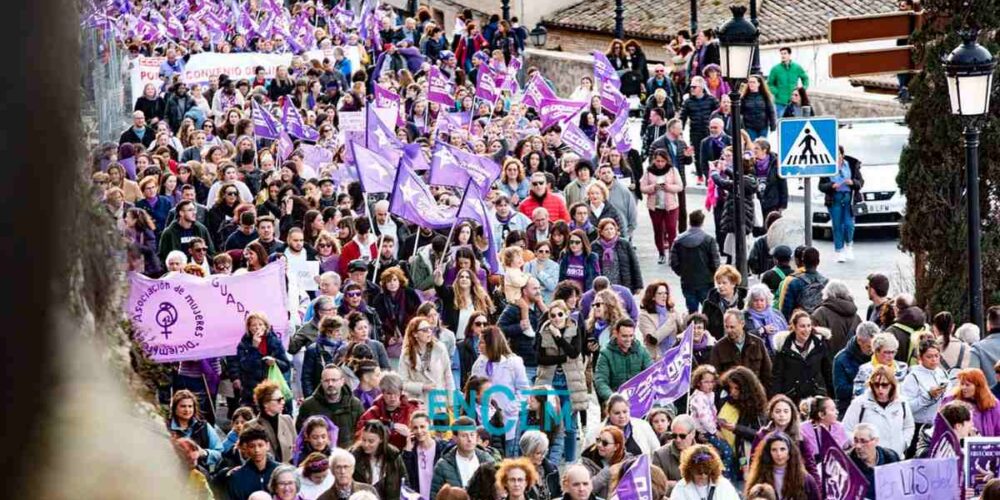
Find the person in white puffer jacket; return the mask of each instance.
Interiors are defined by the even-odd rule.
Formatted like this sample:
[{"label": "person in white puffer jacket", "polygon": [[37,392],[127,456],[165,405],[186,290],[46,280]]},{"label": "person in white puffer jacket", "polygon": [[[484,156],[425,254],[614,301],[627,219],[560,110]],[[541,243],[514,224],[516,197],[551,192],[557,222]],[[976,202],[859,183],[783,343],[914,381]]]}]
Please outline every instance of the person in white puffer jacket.
[{"label": "person in white puffer jacket", "polygon": [[879,435],[883,437],[881,445],[894,451],[902,457],[910,443],[914,432],[913,412],[908,403],[900,394],[899,385],[891,369],[883,364],[874,369],[867,383],[867,389],[861,396],[854,399],[843,418],[844,428],[851,433],[859,423],[868,423],[877,428]]}]

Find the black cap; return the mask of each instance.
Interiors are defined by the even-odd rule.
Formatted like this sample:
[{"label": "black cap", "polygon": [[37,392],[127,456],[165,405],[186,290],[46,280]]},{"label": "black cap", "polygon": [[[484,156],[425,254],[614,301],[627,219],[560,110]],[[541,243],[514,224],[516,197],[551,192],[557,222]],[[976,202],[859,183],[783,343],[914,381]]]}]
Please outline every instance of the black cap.
[{"label": "black cap", "polygon": [[774,259],[780,262],[787,262],[791,260],[792,256],[792,252],[791,248],[785,245],[780,245],[772,250],[771,254]]},{"label": "black cap", "polygon": [[328,183],[332,184],[335,182],[330,178],[323,178],[318,181],[318,186],[322,186],[323,184]]},{"label": "black cap", "polygon": [[367,271],[368,267],[367,262],[363,259],[355,259],[350,262],[348,266],[348,272],[363,271]]}]

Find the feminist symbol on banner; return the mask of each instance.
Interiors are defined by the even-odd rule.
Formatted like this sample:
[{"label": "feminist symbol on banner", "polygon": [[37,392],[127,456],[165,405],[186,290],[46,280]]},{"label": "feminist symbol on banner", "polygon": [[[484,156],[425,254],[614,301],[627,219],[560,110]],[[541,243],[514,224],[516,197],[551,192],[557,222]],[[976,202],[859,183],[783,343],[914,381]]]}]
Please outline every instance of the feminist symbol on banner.
[{"label": "feminist symbol on banner", "polygon": [[159,308],[155,316],[155,320],[157,325],[163,328],[163,332],[164,338],[168,339],[170,334],[173,333],[168,329],[178,321],[178,313],[174,305],[166,301],[159,304]]}]

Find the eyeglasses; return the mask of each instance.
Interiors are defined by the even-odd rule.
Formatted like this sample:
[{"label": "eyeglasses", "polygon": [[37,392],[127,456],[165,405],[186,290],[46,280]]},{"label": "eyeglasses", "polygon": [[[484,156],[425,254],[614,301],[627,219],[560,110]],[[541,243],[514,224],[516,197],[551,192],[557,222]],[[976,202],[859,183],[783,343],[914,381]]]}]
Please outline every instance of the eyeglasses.
[{"label": "eyeglasses", "polygon": [[543,181],[535,181],[531,183],[534,186],[543,186],[547,183]]},{"label": "eyeglasses", "polygon": [[596,308],[599,307],[603,307],[605,304],[601,302],[596,302],[592,304],[592,307]]},{"label": "eyeglasses", "polygon": [[270,400],[270,402],[284,402],[285,400],[286,399],[282,396]]},{"label": "eyeglasses", "polygon": [[582,241],[580,240],[571,239],[569,242],[570,245],[582,245]]},{"label": "eyeglasses", "polygon": [[481,327],[487,326],[489,324],[485,321],[475,321],[473,324],[474,326]]},{"label": "eyeglasses", "polygon": [[599,445],[607,447],[615,445],[614,441],[609,441],[602,439],[600,439],[596,441]]},{"label": "eyeglasses", "polygon": [[240,193],[231,191],[225,193],[225,196],[238,196],[238,194]]},{"label": "eyeglasses", "polygon": [[556,318],[563,318],[567,315],[563,312],[561,311],[554,313],[551,315]]},{"label": "eyeglasses", "polygon": [[687,438],[689,434],[687,433],[669,433],[668,436],[669,439],[678,439],[682,440]]},{"label": "eyeglasses", "polygon": [[871,385],[876,388],[887,388],[892,386],[892,384],[891,383],[883,382],[874,383],[874,381]]},{"label": "eyeglasses", "polygon": [[334,244],[330,243],[318,243],[317,246],[317,248],[332,248]]},{"label": "eyeglasses", "polygon": [[429,326],[425,326],[421,327],[418,327],[416,331],[421,332],[429,331],[433,331],[433,327]]},{"label": "eyeglasses", "polygon": [[191,249],[192,253],[202,253],[206,251],[206,247],[197,247]]},{"label": "eyeglasses", "polygon": [[854,443],[858,444],[865,445],[874,441],[874,438],[866,439],[858,437],[854,437],[853,439]]},{"label": "eyeglasses", "polygon": [[350,291],[352,292],[348,292],[345,294],[347,297],[354,298],[359,297],[363,294],[359,291]]},{"label": "eyeglasses", "polygon": [[544,253],[549,254],[551,253],[551,250],[550,250],[546,248],[542,249],[537,249],[535,253],[538,254]]}]

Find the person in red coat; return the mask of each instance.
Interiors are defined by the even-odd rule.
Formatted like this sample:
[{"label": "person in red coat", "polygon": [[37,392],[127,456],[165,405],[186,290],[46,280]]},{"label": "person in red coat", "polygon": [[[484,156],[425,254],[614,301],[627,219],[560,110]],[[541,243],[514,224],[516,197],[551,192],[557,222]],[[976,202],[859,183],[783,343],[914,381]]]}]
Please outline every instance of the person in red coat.
[{"label": "person in red coat", "polygon": [[[377,239],[371,233],[371,228],[370,221],[366,218],[356,218],[355,223],[356,235],[350,242],[345,245],[341,251],[340,258],[338,265],[338,272],[343,280],[349,279],[349,272],[348,267],[351,262],[357,259],[362,259],[368,261],[374,260],[377,255]],[[366,252],[361,250],[367,246]]]},{"label": "person in red coat", "polygon": [[547,178],[544,173],[538,172],[531,175],[531,190],[529,196],[520,203],[519,210],[530,218],[537,207],[543,207],[549,212],[549,220],[553,222],[561,220],[569,223],[570,217],[564,199],[559,195],[551,191]]},{"label": "person in red coat", "polygon": [[385,372],[378,386],[382,392],[373,402],[371,407],[361,415],[356,425],[356,432],[360,432],[366,422],[372,420],[379,420],[390,429],[389,443],[401,450],[405,448],[409,434],[409,422],[413,413],[419,410],[419,402],[408,399],[403,393],[403,383],[401,377],[393,372]]},{"label": "person in red coat", "polygon": [[458,65],[468,74],[473,68],[472,61],[474,54],[489,46],[489,42],[482,35],[477,23],[473,22],[469,22],[466,26],[466,34],[463,35],[455,48],[455,53]]}]

